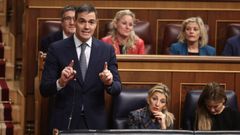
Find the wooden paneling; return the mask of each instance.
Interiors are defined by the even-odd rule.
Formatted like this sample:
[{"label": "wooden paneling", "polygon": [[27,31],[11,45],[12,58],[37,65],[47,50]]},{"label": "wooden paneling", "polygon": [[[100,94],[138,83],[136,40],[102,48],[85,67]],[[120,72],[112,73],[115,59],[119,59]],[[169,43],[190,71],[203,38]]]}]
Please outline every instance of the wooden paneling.
[{"label": "wooden paneling", "polygon": [[[240,88],[237,84],[240,80],[240,67],[238,58],[216,57],[178,57],[151,55],[153,56],[143,56],[139,57],[131,56],[118,56],[119,65],[119,69],[122,81],[125,87],[150,87],[158,82],[164,82],[172,89],[173,99],[170,104],[170,108],[176,116],[177,120],[176,122],[179,123],[182,101],[186,92],[191,86],[200,85],[199,87],[209,81],[218,81],[226,85],[227,89],[234,88],[239,96],[240,94]],[[114,15],[119,9],[129,9],[133,11],[138,19],[148,21],[151,23],[151,35],[153,47],[153,54],[159,54],[161,51],[161,45],[164,27],[167,23],[180,22],[185,19],[192,16],[200,16],[208,24],[210,29],[209,34],[209,43],[217,48],[217,53],[220,54],[225,43],[225,34],[228,23],[235,22],[240,22],[240,2],[232,2],[228,1],[222,2],[216,2],[174,1],[143,1],[139,2],[134,0],[130,1],[112,1],[94,0],[90,2],[95,5],[98,11],[99,19],[99,24],[95,34],[96,37],[101,38],[104,31],[104,26]],[[63,6],[71,4],[76,5],[90,1],[64,0],[27,0],[24,17],[23,54],[23,69],[22,74],[23,78],[23,94],[27,97],[26,106],[32,109],[34,108],[32,99],[33,99],[35,91],[38,91],[38,86],[34,82],[34,78],[36,77],[37,65],[38,47],[39,41],[38,37],[39,31],[39,22],[40,18],[50,19],[53,18],[59,18],[61,9]],[[26,121],[34,121],[34,114],[26,111]],[[133,78],[132,76],[138,76]]]},{"label": "wooden paneling", "polygon": [[228,36],[228,25],[232,23],[239,23],[240,25],[240,17],[239,20],[226,20],[228,19],[220,20],[216,20],[215,27],[216,32],[213,34],[217,34],[215,36],[215,44],[218,54],[221,54],[222,50],[223,50],[227,40]]},{"label": "wooden paneling", "polygon": [[[221,10],[238,9],[240,5],[239,2],[234,2],[231,0],[213,0],[209,1],[205,0],[191,0],[193,1],[187,0],[184,1],[180,0],[177,1],[175,0],[170,1],[166,0],[153,0],[143,1],[139,2],[138,0],[129,0],[125,1],[121,0],[108,0],[110,1],[102,0],[92,0],[91,3],[97,6],[97,7],[112,8],[120,8],[124,9],[127,8],[132,8],[153,9],[168,9],[174,10],[178,9],[199,10]],[[68,4],[78,5],[85,2],[89,2],[88,0],[80,0],[82,1],[76,0],[50,0],[52,1],[46,0],[29,0],[25,3],[32,8],[60,8]],[[226,2],[221,2],[221,1],[225,1]]]},{"label": "wooden paneling", "polygon": [[0,14],[5,13],[6,6],[5,2],[6,4],[6,0],[0,0],[0,13],[2,13]]},{"label": "wooden paneling", "polygon": [[[131,9],[136,15],[137,19],[145,21],[149,21],[151,25],[151,41],[153,45],[151,53],[156,54],[163,54],[164,51],[162,42],[164,33],[164,29],[166,24],[173,23],[181,23],[185,19],[189,17],[195,16],[199,16],[203,18],[204,22],[209,25],[209,44],[217,49],[217,55],[221,55],[223,49],[227,38],[227,29],[228,24],[233,23],[240,23],[240,11],[218,11],[188,10],[159,10],[137,9]],[[121,8],[117,9],[98,9],[99,18],[99,22],[96,30],[94,35],[98,38],[101,38],[105,36],[106,24],[110,22],[114,15]],[[31,23],[35,23],[40,24],[41,19],[50,20],[55,20],[59,18],[60,8],[54,9],[31,9],[32,14],[37,15],[35,20],[31,20]],[[36,33],[30,32],[34,34],[33,40],[37,40],[37,49],[36,46],[31,46],[37,51],[39,47],[39,41],[38,32],[42,30],[41,25],[36,25]],[[30,27],[35,27],[34,25]]]},{"label": "wooden paneling", "polygon": [[7,0],[0,0],[0,27],[1,25],[4,26],[6,25],[7,11]]},{"label": "wooden paneling", "polygon": [[147,55],[143,57],[135,55],[122,56],[118,55],[118,60],[120,76],[124,87],[128,87],[132,85],[135,87],[145,87],[148,85],[149,87],[159,82],[162,82],[168,85],[171,90],[171,101],[169,105],[169,110],[174,113],[176,119],[175,123],[175,128],[180,128],[180,122],[182,114],[182,109],[185,98],[186,93],[191,90],[202,89],[205,84],[211,82],[218,82],[226,89],[230,90],[234,90],[239,98],[240,94],[240,88],[237,84],[239,83],[240,79],[240,65],[239,63],[240,61],[238,57],[234,57],[230,58],[226,57],[205,57],[183,56],[159,56]]},{"label": "wooden paneling", "polygon": [[[171,99],[168,106],[170,111],[175,115],[175,128],[178,129],[181,127],[180,122],[181,122],[183,105],[185,100],[186,93],[191,90],[198,90],[203,88],[207,83],[212,82],[217,82],[221,84],[226,90],[234,90],[239,98],[240,96],[240,86],[238,85],[240,80],[240,59],[237,57],[224,57],[216,56],[208,57],[186,56],[152,55],[146,55],[142,56],[136,55],[117,55],[119,70],[121,80],[124,88],[150,88],[154,85],[160,82],[164,83],[170,88],[171,92]],[[40,97],[39,91],[35,94],[36,110],[36,115],[38,116],[36,119],[36,129],[41,129],[40,126],[47,126],[43,123],[47,120],[47,100]],[[109,118],[111,115],[111,97],[107,96],[106,102],[107,110],[109,113]],[[42,60],[45,60],[40,57],[39,74],[39,78],[41,78],[41,73],[43,69],[43,65]],[[41,107],[42,109],[38,108]]]}]

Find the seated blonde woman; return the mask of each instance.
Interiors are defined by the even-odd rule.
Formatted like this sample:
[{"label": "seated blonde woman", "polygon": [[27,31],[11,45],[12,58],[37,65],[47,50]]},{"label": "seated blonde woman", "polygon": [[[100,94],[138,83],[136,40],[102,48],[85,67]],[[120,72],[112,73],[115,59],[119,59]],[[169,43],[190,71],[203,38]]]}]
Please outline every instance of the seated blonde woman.
[{"label": "seated blonde woman", "polygon": [[117,12],[114,18],[111,23],[111,26],[112,30],[108,36],[102,38],[101,40],[111,45],[113,45],[116,54],[144,54],[145,50],[145,48],[144,41],[135,34],[134,30],[135,14],[129,10],[121,10]]},{"label": "seated blonde woman", "polygon": [[130,112],[129,117],[128,123],[130,129],[171,129],[173,128],[174,120],[174,116],[172,113],[168,112],[167,105],[170,97],[170,93],[169,88],[164,84],[160,83],[156,85],[148,91],[147,104],[147,106],[143,108]]},{"label": "seated blonde woman", "polygon": [[207,56],[211,56],[216,55],[216,49],[213,47],[209,45],[207,45],[208,41],[208,38],[207,31],[202,19],[199,17],[192,17],[187,19],[182,22],[181,31],[179,34],[177,43],[173,43],[170,48],[170,54],[177,55],[196,55],[203,56],[203,55]]}]

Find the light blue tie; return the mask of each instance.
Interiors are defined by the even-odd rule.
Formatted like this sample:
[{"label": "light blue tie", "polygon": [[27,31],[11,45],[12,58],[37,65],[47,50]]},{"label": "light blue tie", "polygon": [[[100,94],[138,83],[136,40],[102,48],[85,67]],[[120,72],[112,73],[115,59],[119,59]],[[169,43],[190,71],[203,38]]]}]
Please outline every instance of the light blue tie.
[{"label": "light blue tie", "polygon": [[87,62],[86,58],[85,51],[87,44],[86,43],[82,43],[81,46],[80,62],[80,66],[83,80],[85,79],[85,75],[87,70]]}]

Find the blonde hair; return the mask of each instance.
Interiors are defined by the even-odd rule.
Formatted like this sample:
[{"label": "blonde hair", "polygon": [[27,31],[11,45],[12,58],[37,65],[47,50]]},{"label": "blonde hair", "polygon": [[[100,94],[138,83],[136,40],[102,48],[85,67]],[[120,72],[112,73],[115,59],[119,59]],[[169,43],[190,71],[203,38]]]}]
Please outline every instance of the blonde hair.
[{"label": "blonde hair", "polygon": [[224,88],[220,87],[221,86],[217,83],[213,82],[212,83],[208,83],[204,88],[199,98],[198,103],[196,114],[196,118],[197,118],[195,122],[196,124],[196,128],[199,130],[211,130],[212,128],[212,121],[209,114],[208,110],[206,106],[206,102],[209,101],[216,101],[223,100],[223,98],[226,103],[227,99],[227,96],[226,96]]},{"label": "blonde hair", "polygon": [[[147,100],[149,101],[152,96],[155,92],[158,92],[164,95],[165,95],[167,101],[166,104],[167,105],[170,99],[170,91],[168,87],[164,84],[163,83],[159,83],[157,84],[148,91],[148,95]],[[173,125],[175,119],[173,114],[169,112],[168,111],[167,107],[165,108],[164,108],[163,112],[166,116],[166,126],[169,127],[172,125]]]},{"label": "blonde hair", "polygon": [[181,31],[178,36],[178,41],[182,43],[186,42],[185,32],[187,24],[194,22],[198,24],[200,30],[200,34],[199,41],[200,47],[202,47],[206,45],[207,45],[208,41],[208,35],[207,30],[201,17],[193,17],[189,18],[183,21],[182,24]]},{"label": "blonde hair", "polygon": [[[128,15],[132,17],[133,19],[133,23],[135,22],[136,18],[135,19],[135,14],[129,10],[121,10],[117,12],[115,16],[110,25],[110,26],[112,29],[113,30],[109,33],[112,35],[112,40],[114,45],[116,43],[113,41],[116,41],[117,30],[114,26],[114,24],[116,24],[123,16]],[[126,42],[120,41],[120,43],[122,43],[124,45],[125,49],[125,54],[127,50],[127,49],[132,48],[136,47],[135,46],[135,43],[137,39],[138,39],[140,38],[136,35],[134,30],[132,30],[129,37],[128,38]]]}]

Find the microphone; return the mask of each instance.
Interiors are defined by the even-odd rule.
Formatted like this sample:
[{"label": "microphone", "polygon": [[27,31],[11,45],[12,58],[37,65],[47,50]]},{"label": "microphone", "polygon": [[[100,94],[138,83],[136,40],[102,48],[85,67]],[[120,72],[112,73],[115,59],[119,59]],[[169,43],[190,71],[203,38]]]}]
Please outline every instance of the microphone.
[{"label": "microphone", "polygon": [[[74,91],[73,89],[74,93],[73,98],[71,111],[68,122],[68,126],[67,129],[70,130],[71,123],[72,119],[73,112],[74,112],[75,101],[76,95],[75,97],[76,93],[76,85],[74,85],[73,87]],[[74,80],[76,83],[77,80],[76,73],[75,69],[74,72],[75,76]]]},{"label": "microphone", "polygon": [[[74,92],[73,98],[71,111],[68,122],[68,126],[67,128],[69,131],[71,126],[72,116],[74,111],[76,96],[76,85],[78,84],[75,85],[73,86]],[[82,110],[81,114],[80,114],[83,119],[83,122],[87,130],[88,129],[89,129],[86,119],[84,112],[84,105],[82,105],[81,112]],[[78,80],[79,81],[77,77],[75,76],[74,81],[77,83]],[[74,72],[76,76],[76,72],[74,69]]]}]

